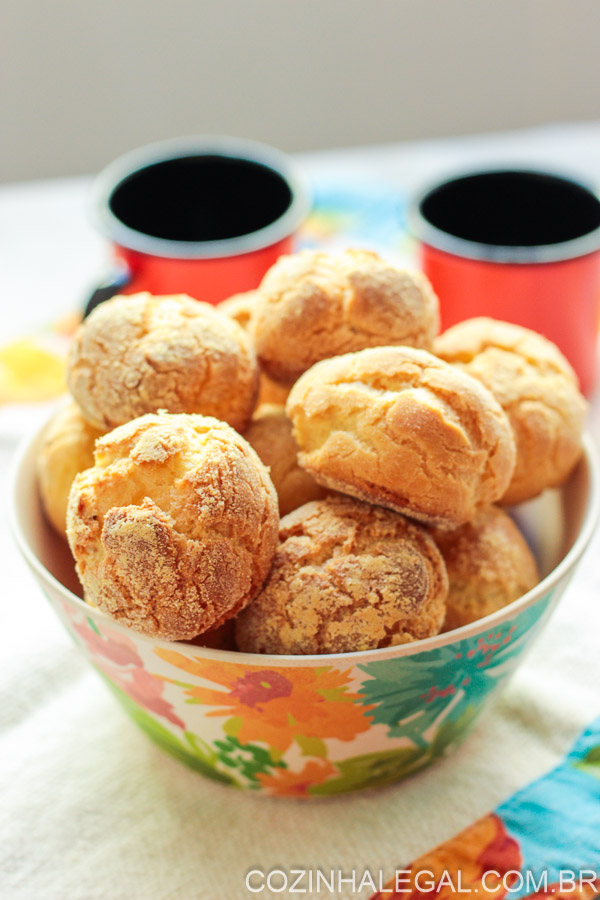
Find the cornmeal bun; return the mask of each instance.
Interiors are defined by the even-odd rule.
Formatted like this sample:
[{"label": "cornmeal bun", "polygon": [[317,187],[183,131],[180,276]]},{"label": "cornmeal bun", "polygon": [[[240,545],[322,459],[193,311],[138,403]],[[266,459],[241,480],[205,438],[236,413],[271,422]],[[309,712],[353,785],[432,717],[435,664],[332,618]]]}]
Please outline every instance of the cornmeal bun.
[{"label": "cornmeal bun", "polygon": [[514,469],[515,448],[509,421],[494,397],[477,380],[421,350],[401,346],[369,349],[322,361],[306,372],[292,388],[286,407],[299,449],[299,463],[325,486],[392,509],[428,523],[452,528],[472,519],[478,508],[498,500],[505,492]]},{"label": "cornmeal bun", "polygon": [[348,250],[337,253],[307,250],[294,255],[281,257],[263,278],[252,318],[253,337],[261,368],[274,380],[289,385],[315,363],[323,359],[369,347],[385,345],[407,345],[429,349],[439,329],[438,300],[429,283],[421,273],[402,270],[383,260],[375,253],[363,250]]},{"label": "cornmeal bun", "polygon": [[265,468],[249,444],[226,423],[205,416],[162,413],[145,415],[114,430],[97,441],[94,466],[76,476],[71,490],[67,518],[67,534],[84,591],[90,602],[121,622],[147,634],[171,640],[186,640],[217,627],[241,610],[258,592],[267,574],[277,544],[278,518],[276,493]]},{"label": "cornmeal bun", "polygon": [[346,497],[331,497],[304,505],[281,521],[279,544],[269,577],[262,591],[236,620],[236,639],[239,650],[258,653],[314,654],[358,651],[410,642],[438,633],[444,620],[447,579],[444,563],[434,542],[423,527],[394,512]]},{"label": "cornmeal bun", "polygon": [[104,433],[90,425],[81,413],[76,403],[71,402],[53,416],[45,429],[37,461],[38,482],[43,509],[50,522],[59,534],[66,539],[66,515],[70,488],[76,475],[93,464],[95,440]]},{"label": "cornmeal bun", "polygon": [[506,412],[513,430],[517,450],[515,471],[501,503],[516,504],[536,496],[546,488],[561,485],[582,455],[582,432],[587,405],[579,390],[575,373],[565,358],[555,345],[537,333],[519,326],[487,318],[478,318],[465,321],[449,329],[436,340],[435,354],[476,378],[490,390]]},{"label": "cornmeal bun", "polygon": [[498,610],[517,599],[535,586],[540,580],[536,562],[518,527],[506,513],[497,507],[491,506],[479,511],[472,521],[452,531],[433,530],[432,534],[446,564],[449,582],[446,617],[443,630],[448,631],[473,622]]},{"label": "cornmeal bun", "polygon": [[153,296],[147,292],[128,296],[118,296],[98,306],[82,324],[72,344],[68,366],[68,384],[86,419],[97,428],[109,429],[142,415],[162,409],[172,413],[198,413],[219,417],[240,431],[247,426],[257,401],[259,372],[251,342],[238,324],[209,304],[201,303],[186,296]]}]

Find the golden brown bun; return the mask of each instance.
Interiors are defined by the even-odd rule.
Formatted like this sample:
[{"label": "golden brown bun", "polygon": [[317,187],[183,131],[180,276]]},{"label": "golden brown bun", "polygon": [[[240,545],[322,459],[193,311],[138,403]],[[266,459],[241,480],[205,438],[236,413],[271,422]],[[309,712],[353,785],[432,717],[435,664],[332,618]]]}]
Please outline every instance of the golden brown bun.
[{"label": "golden brown bun", "polygon": [[445,561],[449,582],[446,617],[443,630],[449,631],[475,621],[496,611],[517,599],[535,586],[540,580],[536,562],[523,537],[512,519],[502,510],[492,506],[479,511],[474,520],[452,531],[432,530],[432,534]]},{"label": "golden brown bun", "polygon": [[513,430],[517,451],[515,470],[510,484],[501,502],[505,504],[516,504],[536,496],[546,488],[560,485],[566,478],[582,454],[581,442],[586,404],[578,389],[576,376],[568,362],[555,345],[537,333],[519,326],[486,318],[476,318],[453,326],[436,340],[435,353],[481,381],[494,395],[507,414]]},{"label": "golden brown bun", "polygon": [[286,407],[300,451],[299,462],[321,484],[433,524],[451,528],[471,519],[479,507],[495,501],[505,492],[514,468],[515,447],[508,420],[495,399],[478,381],[426,352],[410,348],[391,347],[370,349],[322,361],[306,372],[292,388]]},{"label": "golden brown bun", "polygon": [[317,483],[312,476],[298,465],[298,449],[292,434],[292,426],[282,405],[266,404],[260,406],[255,412],[251,423],[244,436],[253,447],[262,461],[270,469],[270,475],[278,495],[280,516],[284,516],[307,502],[323,498],[327,494],[327,490]]},{"label": "golden brown bun", "polygon": [[41,499],[44,510],[49,520],[58,533],[66,539],[66,515],[69,493],[75,475],[92,465],[94,460],[94,446],[96,439],[104,433],[90,425],[82,415],[76,403],[72,402],[56,413],[45,428],[37,461],[37,472]]},{"label": "golden brown bun", "polygon": [[281,521],[280,541],[269,577],[263,589],[236,621],[236,639],[240,651],[263,653],[312,654],[358,651],[410,642],[438,633],[444,619],[447,578],[442,558],[433,541],[424,528],[393,512],[345,497],[331,497],[304,505]]},{"label": "golden brown bun", "polygon": [[89,601],[123,623],[139,631],[170,640],[189,639],[224,622],[245,606],[256,594],[266,577],[277,542],[278,517],[276,493],[266,470],[249,444],[229,426],[215,419],[196,415],[146,414],[116,429],[96,442],[95,466],[76,476],[71,490],[67,519],[67,534],[84,590]]},{"label": "golden brown bun", "polygon": [[[235,295],[219,304],[218,309],[235,320],[248,334],[252,335],[252,317],[257,303],[258,291],[252,291]],[[280,404],[285,404],[290,389],[290,385],[283,385],[274,381],[261,371],[257,407],[267,403]]]},{"label": "golden brown bun", "polygon": [[85,417],[96,427],[108,429],[146,413],[163,409],[173,413],[200,413],[221,418],[240,431],[246,427],[256,403],[259,373],[253,349],[247,336],[237,323],[211,306],[184,296],[155,297],[147,292],[135,295],[115,297],[96,308],[80,327],[71,348],[68,369],[69,386]]},{"label": "golden brown bun", "polygon": [[263,278],[252,322],[253,337],[261,368],[274,380],[287,384],[293,383],[302,373],[319,360],[369,347],[385,345],[408,345],[430,349],[439,327],[438,300],[423,274],[404,271],[381,259],[376,253],[362,250],[349,250],[335,254],[308,250],[291,256],[281,257]]}]

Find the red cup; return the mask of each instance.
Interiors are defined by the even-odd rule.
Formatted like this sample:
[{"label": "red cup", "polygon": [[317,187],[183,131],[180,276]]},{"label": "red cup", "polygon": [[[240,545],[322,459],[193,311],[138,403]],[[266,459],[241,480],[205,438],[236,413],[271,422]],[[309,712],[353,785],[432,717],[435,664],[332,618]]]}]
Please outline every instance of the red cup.
[{"label": "red cup", "polygon": [[422,268],[440,299],[442,329],[470,317],[483,316],[509,321],[540,332],[559,346],[577,373],[584,393],[590,394],[596,381],[598,328],[600,307],[600,199],[589,187],[569,178],[544,172],[520,170],[494,170],[463,175],[436,185],[422,194],[412,209],[412,227],[420,242]]},{"label": "red cup", "polygon": [[309,211],[308,192],[299,173],[285,154],[256,142],[220,136],[205,136],[163,142],[133,151],[112,163],[98,175],[93,191],[92,212],[95,223],[114,245],[115,271],[106,284],[96,290],[88,302],[86,313],[113,294],[146,291],[156,294],[186,293],[197,299],[215,304],[236,293],[256,289],[265,273],[282,254],[292,251],[294,235]]}]

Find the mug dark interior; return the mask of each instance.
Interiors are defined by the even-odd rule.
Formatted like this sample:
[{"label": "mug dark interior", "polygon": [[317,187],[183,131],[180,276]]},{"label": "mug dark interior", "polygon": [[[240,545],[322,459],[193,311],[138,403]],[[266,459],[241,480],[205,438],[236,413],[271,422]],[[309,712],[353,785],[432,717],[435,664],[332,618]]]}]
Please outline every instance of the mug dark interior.
[{"label": "mug dark interior", "polygon": [[600,228],[600,201],[590,190],[574,181],[551,174],[531,171],[505,170],[471,174],[448,181],[429,191],[419,203],[419,214],[425,222],[442,232],[463,240],[491,246],[514,247],[537,247],[557,244],[578,239]]},{"label": "mug dark interior", "polygon": [[195,243],[226,240],[250,234],[266,227],[280,219],[289,209],[293,200],[292,190],[284,177],[269,166],[243,158],[215,154],[211,155],[192,155],[163,160],[144,166],[126,177],[113,189],[108,201],[111,212],[121,223],[137,232],[164,240]]}]

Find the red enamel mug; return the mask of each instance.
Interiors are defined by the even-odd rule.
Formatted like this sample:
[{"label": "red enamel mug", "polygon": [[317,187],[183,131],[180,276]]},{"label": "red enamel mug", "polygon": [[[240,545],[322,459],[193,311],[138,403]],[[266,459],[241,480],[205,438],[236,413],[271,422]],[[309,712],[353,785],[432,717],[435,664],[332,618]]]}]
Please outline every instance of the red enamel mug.
[{"label": "red enamel mug", "polygon": [[279,256],[292,251],[294,235],[310,209],[308,191],[298,170],[284,153],[260,143],[224,136],[201,136],[157,143],[134,151],[114,161],[97,176],[92,195],[92,216],[96,226],[112,241],[116,270],[106,284],[98,288],[89,300],[86,312],[113,294],[146,291],[156,294],[186,293],[194,298],[215,304],[236,293],[254,289]]},{"label": "red enamel mug", "polygon": [[578,374],[583,392],[590,394],[596,381],[598,332],[600,305],[600,200],[591,188],[569,177],[541,171],[501,169],[463,174],[427,189],[414,204],[411,212],[413,231],[420,240],[421,264],[440,300],[442,329],[473,316],[487,316],[516,323],[541,333],[557,344]]}]

